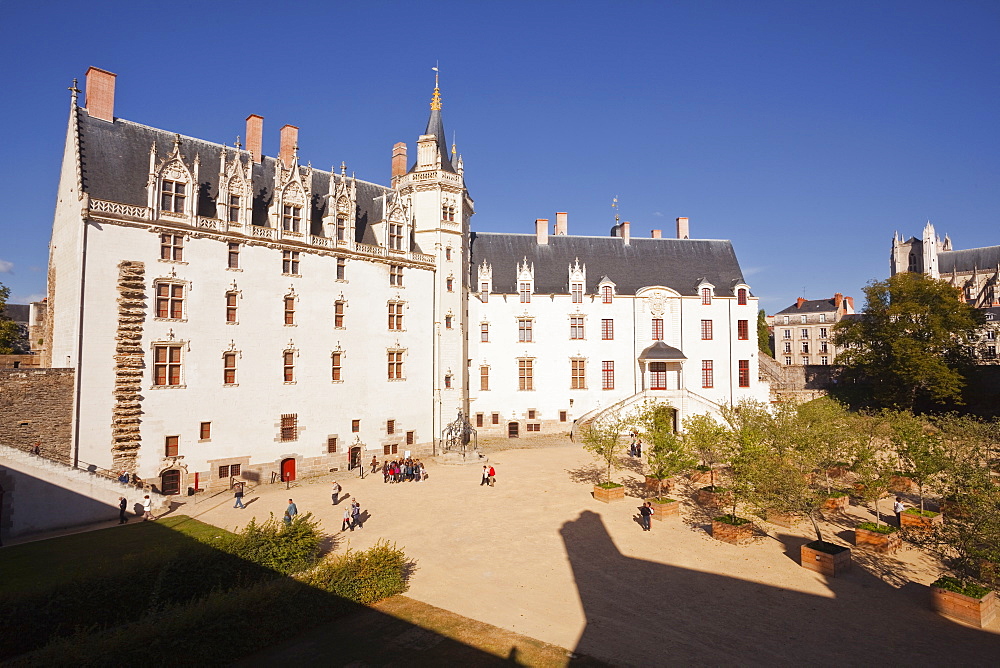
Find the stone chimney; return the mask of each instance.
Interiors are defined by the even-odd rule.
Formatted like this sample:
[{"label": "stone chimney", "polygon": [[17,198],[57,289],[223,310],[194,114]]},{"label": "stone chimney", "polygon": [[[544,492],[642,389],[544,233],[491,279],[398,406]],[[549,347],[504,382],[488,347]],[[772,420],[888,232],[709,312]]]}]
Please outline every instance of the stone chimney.
[{"label": "stone chimney", "polygon": [[393,145],[392,156],[392,185],[395,186],[396,181],[406,173],[407,147],[404,142],[398,142]]},{"label": "stone chimney", "polygon": [[568,212],[557,212],[556,214],[555,235],[568,235]]},{"label": "stone chimney", "polygon": [[110,122],[114,121],[114,102],[116,74],[91,66],[86,73],[86,92],[85,105],[90,117]]},{"label": "stone chimney", "polygon": [[653,229],[655,230],[651,230],[651,238],[658,239],[662,238],[662,230]]},{"label": "stone chimney", "polygon": [[251,154],[255,163],[261,163],[262,157],[262,149],[263,117],[252,113],[246,120],[246,148]]},{"label": "stone chimney", "polygon": [[280,129],[280,138],[279,157],[286,168],[291,166],[294,154],[297,148],[298,140],[298,127],[287,124]]},{"label": "stone chimney", "polygon": [[834,298],[833,297],[835,307],[837,310],[841,309],[842,304],[844,300],[842,293],[835,293]]},{"label": "stone chimney", "polygon": [[796,308],[801,308],[802,304],[807,300],[803,297],[798,297],[800,298],[797,298]]},{"label": "stone chimney", "polygon": [[689,224],[689,219],[686,217],[676,217],[677,235],[677,239],[690,239]]},{"label": "stone chimney", "polygon": [[620,234],[623,239],[624,245],[630,245],[630,222],[626,221],[621,223]]},{"label": "stone chimney", "polygon": [[854,298],[849,296],[844,298],[846,299],[845,300],[849,306],[849,311],[853,313],[854,311]]},{"label": "stone chimney", "polygon": [[539,245],[548,245],[548,227],[549,219],[536,219],[535,223],[536,229],[536,240]]}]

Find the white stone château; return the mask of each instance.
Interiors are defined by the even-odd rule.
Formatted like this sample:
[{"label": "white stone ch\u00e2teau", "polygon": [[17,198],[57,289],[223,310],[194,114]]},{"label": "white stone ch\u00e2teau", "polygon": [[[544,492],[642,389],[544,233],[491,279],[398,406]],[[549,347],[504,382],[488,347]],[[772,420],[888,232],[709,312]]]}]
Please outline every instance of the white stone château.
[{"label": "white stone ch\u00e2teau", "polygon": [[728,241],[689,239],[686,219],[678,219],[678,239],[631,238],[628,223],[617,224],[609,238],[570,236],[566,214],[559,214],[553,235],[540,219],[533,234],[472,233],[473,202],[465,186],[463,160],[446,146],[439,89],[435,86],[429,120],[408,168],[406,144],[394,145],[389,186],[357,179],[342,165],[327,171],[299,163],[297,127],[281,127],[278,156],[262,155],[263,117],[248,116],[244,148],[189,138],[115,117],[115,74],[91,67],[83,107],[74,87],[50,250],[48,319],[51,365],[76,369],[74,456],[80,461],[135,473],[167,493],[226,487],[234,477],[265,481],[345,469],[376,456],[434,453],[445,425],[463,411],[483,431],[522,436],[530,432],[567,431],[574,420],[596,410],[653,396],[668,399],[682,417],[746,397],[767,399],[767,387],[758,381],[755,322],[758,307]]}]

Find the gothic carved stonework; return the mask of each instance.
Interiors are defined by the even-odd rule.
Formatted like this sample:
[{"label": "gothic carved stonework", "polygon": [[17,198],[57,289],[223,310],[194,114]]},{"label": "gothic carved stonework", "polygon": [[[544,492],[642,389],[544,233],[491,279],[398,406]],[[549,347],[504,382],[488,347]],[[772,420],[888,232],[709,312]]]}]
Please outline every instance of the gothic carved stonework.
[{"label": "gothic carved stonework", "polygon": [[122,261],[118,266],[118,323],[116,339],[114,404],[112,410],[112,453],[114,470],[136,473],[138,453],[141,446],[141,386],[145,363],[141,342],[146,310],[146,288],[144,278],[144,263],[135,261]]}]

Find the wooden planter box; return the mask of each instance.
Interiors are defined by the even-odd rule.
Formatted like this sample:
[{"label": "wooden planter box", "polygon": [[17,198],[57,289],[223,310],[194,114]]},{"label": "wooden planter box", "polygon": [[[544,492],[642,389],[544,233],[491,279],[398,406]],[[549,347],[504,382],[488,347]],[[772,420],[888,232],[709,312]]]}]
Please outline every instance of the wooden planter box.
[{"label": "wooden planter box", "polygon": [[889,489],[893,492],[902,493],[907,493],[912,491],[917,487],[911,478],[893,475],[890,479]]},{"label": "wooden planter box", "polygon": [[620,486],[609,489],[595,485],[593,489],[593,495],[596,500],[606,503],[623,500],[625,495],[625,490],[624,486]]},{"label": "wooden planter box", "polygon": [[[661,480],[657,478],[647,475],[645,478],[645,489],[647,494],[655,495],[659,493]],[[664,494],[672,492],[676,483],[672,478],[662,479],[662,491]]]},{"label": "wooden planter box", "polygon": [[687,475],[688,479],[692,482],[698,484],[710,483],[712,479],[712,471],[693,471]]},{"label": "wooden planter box", "polygon": [[833,497],[828,497],[824,502],[822,509],[830,511],[843,511],[848,507],[850,498],[848,494],[843,496]]},{"label": "wooden planter box", "polygon": [[850,548],[836,546],[837,552],[832,554],[813,548],[820,541],[815,541],[801,546],[800,557],[802,567],[832,577],[836,576],[851,569],[852,560]]},{"label": "wooden planter box", "polygon": [[943,515],[939,513],[931,517],[910,513],[904,511],[900,515],[901,528],[905,528],[912,531],[925,532],[931,531],[935,527],[943,522]]},{"label": "wooden planter box", "polygon": [[998,606],[995,592],[991,591],[983,597],[978,599],[931,585],[933,607],[940,615],[981,628],[988,626],[997,618]]},{"label": "wooden planter box", "polygon": [[717,492],[706,488],[698,490],[695,494],[695,502],[704,507],[718,507],[722,505],[729,505],[732,501],[732,496],[730,492]]},{"label": "wooden planter box", "polygon": [[886,534],[860,528],[855,528],[854,532],[855,536],[854,542],[857,548],[868,550],[880,553],[891,554],[897,552],[902,546],[902,539],[898,532],[894,532]]},{"label": "wooden planter box", "polygon": [[659,503],[654,498],[646,499],[651,505],[654,512],[652,516],[653,520],[662,521],[668,518],[679,517],[679,513],[680,503],[675,500],[665,503]]},{"label": "wooden planter box", "polygon": [[751,541],[753,537],[753,524],[749,522],[743,525],[737,526],[724,522],[718,521],[713,519],[711,526],[711,535],[718,540],[735,545],[743,544]]}]

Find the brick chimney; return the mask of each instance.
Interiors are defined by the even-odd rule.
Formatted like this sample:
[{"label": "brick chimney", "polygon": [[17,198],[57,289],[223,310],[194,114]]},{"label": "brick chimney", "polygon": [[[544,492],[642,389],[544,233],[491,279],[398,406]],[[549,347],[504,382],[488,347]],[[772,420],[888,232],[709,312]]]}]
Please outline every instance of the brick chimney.
[{"label": "brick chimney", "polygon": [[662,230],[653,229],[655,230],[651,230],[651,238],[658,239],[662,238]]},{"label": "brick chimney", "polygon": [[279,157],[286,168],[290,167],[292,163],[294,153],[297,147],[298,141],[298,127],[287,124],[280,129],[280,136]]},{"label": "brick chimney", "polygon": [[676,217],[677,235],[677,239],[690,239],[689,224],[689,219],[686,217]]},{"label": "brick chimney", "polygon": [[835,293],[833,300],[836,309],[839,310],[841,307],[844,300],[842,293]]},{"label": "brick chimney", "polygon": [[630,245],[630,222],[626,221],[621,223],[620,234],[623,239],[624,245]]},{"label": "brick chimney", "polygon": [[252,113],[246,120],[246,148],[251,154],[255,163],[261,163],[262,157],[262,149],[263,117]]},{"label": "brick chimney", "polygon": [[539,245],[548,245],[548,227],[549,219],[536,219],[535,223],[536,229],[536,240]]},{"label": "brick chimney", "polygon": [[568,235],[568,212],[557,212],[556,214],[555,235]]},{"label": "brick chimney", "polygon": [[803,297],[798,297],[800,298],[797,298],[796,308],[801,308],[802,304],[807,300]]},{"label": "brick chimney", "polygon": [[398,142],[393,145],[392,156],[391,174],[392,180],[392,185],[395,186],[396,181],[406,173],[407,151],[407,145],[403,142]]},{"label": "brick chimney", "polygon": [[114,102],[116,74],[91,66],[86,73],[86,92],[85,105],[90,117],[110,122],[114,121]]}]

